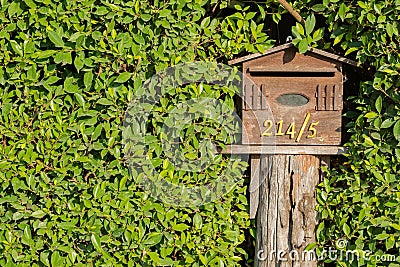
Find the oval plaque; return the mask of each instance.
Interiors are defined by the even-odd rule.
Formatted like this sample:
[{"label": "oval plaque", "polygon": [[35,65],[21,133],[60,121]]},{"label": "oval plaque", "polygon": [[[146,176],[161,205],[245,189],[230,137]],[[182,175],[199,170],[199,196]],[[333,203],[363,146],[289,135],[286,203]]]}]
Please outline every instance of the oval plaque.
[{"label": "oval plaque", "polygon": [[302,95],[298,94],[285,94],[278,96],[276,99],[277,102],[282,105],[294,107],[306,105],[309,101],[310,100],[306,97]]}]

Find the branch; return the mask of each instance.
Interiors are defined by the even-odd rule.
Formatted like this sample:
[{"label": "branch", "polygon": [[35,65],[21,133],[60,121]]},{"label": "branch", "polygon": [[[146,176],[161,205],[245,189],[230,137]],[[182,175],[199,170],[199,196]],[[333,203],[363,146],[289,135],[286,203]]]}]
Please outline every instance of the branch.
[{"label": "branch", "polygon": [[297,11],[295,11],[291,5],[285,0],[277,0],[297,21],[303,25],[305,24],[305,22],[304,20]]}]

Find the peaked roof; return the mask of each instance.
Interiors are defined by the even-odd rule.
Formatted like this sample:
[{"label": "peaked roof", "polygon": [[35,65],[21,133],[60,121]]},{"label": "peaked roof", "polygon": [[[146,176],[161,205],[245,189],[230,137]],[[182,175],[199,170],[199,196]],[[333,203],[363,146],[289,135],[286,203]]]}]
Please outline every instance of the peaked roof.
[{"label": "peaked roof", "polygon": [[[239,63],[254,59],[271,54],[287,49],[294,46],[292,43],[287,43],[270,49],[265,51],[264,53],[257,53],[245,56],[235,59],[228,61],[228,65],[233,65]],[[307,51],[324,57],[332,59],[336,61],[348,64],[354,66],[358,66],[358,63],[354,61],[341,56],[337,55],[318,49],[310,47],[309,47]]]}]

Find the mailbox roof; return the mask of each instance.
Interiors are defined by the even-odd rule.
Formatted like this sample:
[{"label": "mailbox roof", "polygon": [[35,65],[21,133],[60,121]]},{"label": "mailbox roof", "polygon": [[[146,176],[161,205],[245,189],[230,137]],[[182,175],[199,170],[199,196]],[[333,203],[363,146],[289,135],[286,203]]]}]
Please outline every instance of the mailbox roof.
[{"label": "mailbox roof", "polygon": [[[232,65],[254,59],[264,56],[272,54],[289,48],[295,46],[291,43],[287,43],[270,49],[265,51],[264,53],[257,53],[245,56],[235,59],[232,60],[227,63],[230,65]],[[318,49],[309,47],[307,52],[305,53],[312,53],[340,62],[348,64],[354,66],[358,66],[357,62],[338,55],[334,54]]]}]

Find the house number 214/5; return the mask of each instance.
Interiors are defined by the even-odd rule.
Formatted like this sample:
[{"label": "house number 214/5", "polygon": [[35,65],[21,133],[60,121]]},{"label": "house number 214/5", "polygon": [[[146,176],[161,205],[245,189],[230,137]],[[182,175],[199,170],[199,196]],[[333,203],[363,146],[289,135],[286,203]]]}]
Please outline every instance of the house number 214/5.
[{"label": "house number 214/5", "polygon": [[[290,139],[294,139],[296,138],[296,142],[299,142],[305,131],[308,124],[309,118],[310,120],[310,113],[307,113],[305,118],[299,131],[297,137],[296,136],[296,129],[295,122],[290,123],[286,131],[284,132],[282,131],[283,125],[283,120],[276,122],[277,126],[275,136],[281,136],[288,135]],[[263,125],[267,128],[262,132],[261,136],[267,136],[265,137],[271,136],[273,135],[272,130],[271,130],[273,126],[273,121],[269,119],[268,119],[266,120],[265,120]],[[317,129],[315,128],[319,123],[319,121],[317,121],[309,124],[307,131],[312,132],[306,137],[309,138],[315,138],[317,134]]]}]

